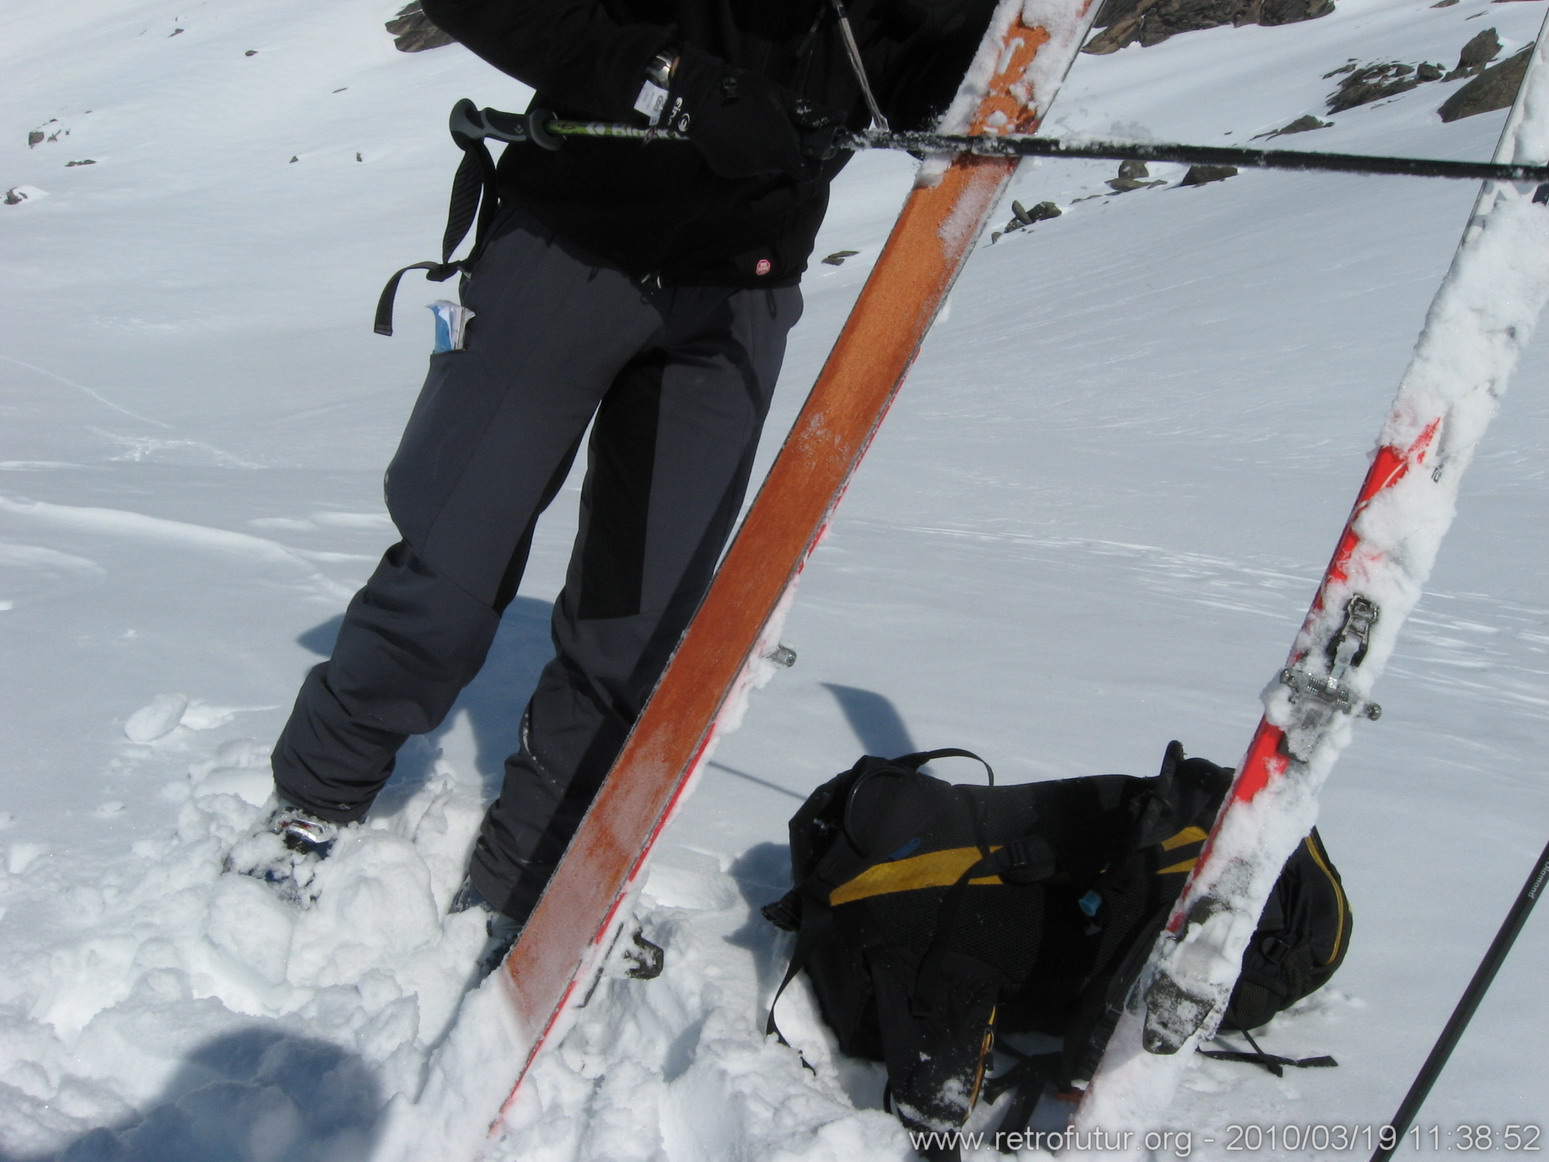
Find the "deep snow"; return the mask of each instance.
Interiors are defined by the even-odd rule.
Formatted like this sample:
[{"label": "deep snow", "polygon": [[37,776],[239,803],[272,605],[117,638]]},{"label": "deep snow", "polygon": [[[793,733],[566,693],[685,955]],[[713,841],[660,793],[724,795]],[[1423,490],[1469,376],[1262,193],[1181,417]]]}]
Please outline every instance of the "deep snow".
[{"label": "deep snow", "polygon": [[[0,186],[31,195],[1,209],[0,625],[6,762],[0,788],[0,1156],[173,1159],[427,1157],[426,1128],[451,1124],[482,1137],[478,1071],[437,1050],[451,1025],[480,935],[443,912],[546,644],[545,609],[562,576],[575,483],[557,501],[489,665],[444,728],[410,749],[379,810],[324,868],[316,905],[298,913],[220,866],[265,794],[265,753],[305,668],[324,652],[341,607],[391,538],[378,483],[418,384],[440,286],[406,282],[395,340],[370,335],[370,311],[387,272],[436,251],[455,152],[443,129],[453,99],[514,107],[524,91],[455,47],[406,57],[380,28],[397,4],[174,5],[156,0],[15,0],[0,53]],[[860,754],[965,744],[1010,780],[1154,768],[1169,737],[1225,764],[1239,757],[1337,534],[1422,318],[1476,193],[1469,183],[1261,173],[1180,189],[1181,167],[1153,166],[1164,185],[1113,196],[1111,164],[1063,162],[1025,167],[1012,195],[1064,206],[1064,216],[981,246],[807,573],[784,633],[801,660],[758,695],[662,844],[638,911],[669,963],[658,982],[609,981],[537,1074],[490,1159],[909,1159],[873,1068],[834,1059],[799,990],[782,1003],[782,1026],[818,1071],[760,1035],[785,948],[756,913],[786,882],[784,823],[806,792]],[[1549,722],[1545,356],[1530,352],[1463,489],[1459,520],[1379,690],[1383,721],[1364,725],[1326,787],[1320,824],[1357,912],[1352,954],[1336,983],[1269,1028],[1272,1049],[1335,1054],[1342,1067],[1279,1079],[1239,1066],[1197,1063],[1170,1121],[1195,1133],[1195,1157],[1227,1158],[1230,1125],[1380,1124],[1393,1110],[1543,843],[1549,803],[1539,751]],[[1347,59],[1453,62],[1476,30],[1495,26],[1509,55],[1535,34],[1541,5],[1344,0],[1334,15],[1300,26],[1211,30],[1078,63],[1046,129],[1068,135],[1240,143],[1322,109]],[[1542,974],[1549,924],[1532,922],[1420,1119],[1453,1145],[1458,1124],[1549,1124]],[[817,253],[860,251],[841,266],[814,265],[772,434],[810,384],[910,181],[908,158],[862,156],[843,178]],[[1495,144],[1501,113],[1442,125],[1433,110],[1457,83],[1436,82],[1276,145],[1481,159]],[[477,995],[461,1028],[490,1027],[491,997]],[[1354,1156],[1276,1147],[1264,1156]]]}]

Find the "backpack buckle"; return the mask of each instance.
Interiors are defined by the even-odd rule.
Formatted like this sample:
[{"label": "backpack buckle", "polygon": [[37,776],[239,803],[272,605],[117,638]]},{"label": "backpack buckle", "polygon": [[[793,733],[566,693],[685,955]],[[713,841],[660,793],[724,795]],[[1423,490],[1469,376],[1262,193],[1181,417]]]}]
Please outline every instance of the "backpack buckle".
[{"label": "backpack buckle", "polygon": [[1019,885],[1033,884],[1047,880],[1056,873],[1058,861],[1057,853],[1044,836],[1032,836],[1012,840],[1000,847],[992,855],[991,860],[1004,883]]}]

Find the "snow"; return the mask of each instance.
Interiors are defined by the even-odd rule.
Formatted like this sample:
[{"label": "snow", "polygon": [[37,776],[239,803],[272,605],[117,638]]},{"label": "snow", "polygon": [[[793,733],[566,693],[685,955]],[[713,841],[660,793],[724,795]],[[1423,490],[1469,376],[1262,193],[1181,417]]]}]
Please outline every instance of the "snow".
[{"label": "snow", "polygon": [[[306,668],[326,652],[343,605],[392,537],[379,486],[431,348],[433,284],[405,282],[398,338],[371,335],[374,299],[391,269],[436,252],[456,153],[443,127],[454,99],[518,108],[525,91],[456,48],[399,55],[381,27],[398,4],[172,5],[161,0],[16,0],[0,52],[0,186],[30,195],[1,209],[0,621],[5,761],[0,783],[0,1158],[319,1159],[483,1157],[490,1161],[911,1158],[907,1136],[882,1108],[879,1071],[836,1054],[799,985],[781,999],[781,1028],[814,1068],[761,1033],[789,948],[756,912],[787,886],[786,821],[809,791],[858,756],[960,744],[986,756],[1004,782],[1156,767],[1168,738],[1225,764],[1237,761],[1311,596],[1477,191],[1468,183],[1254,172],[1201,188],[1177,188],[1182,166],[1152,166],[1166,186],[1111,195],[1112,164],[1063,161],[1025,166],[1011,196],[1061,204],[1064,216],[982,243],[811,563],[781,635],[801,657],[754,696],[666,834],[634,909],[668,966],[652,983],[609,975],[488,1145],[501,1016],[494,985],[464,996],[482,933],[445,911],[547,645],[545,619],[573,532],[574,480],[554,507],[484,673],[434,736],[411,744],[372,818],[345,832],[301,910],[221,867],[261,814],[267,751]],[[1382,721],[1362,724],[1323,792],[1319,826],[1350,890],[1357,926],[1341,975],[1267,1031],[1271,1051],[1334,1054],[1341,1068],[1282,1078],[1227,1063],[1195,1061],[1165,1128],[1191,1132],[1192,1157],[1226,1159],[1231,1125],[1380,1125],[1393,1111],[1543,845],[1549,807],[1540,754],[1549,719],[1546,354],[1530,347],[1460,492],[1458,518],[1378,688]],[[1241,144],[1322,107],[1347,59],[1452,62],[1470,35],[1494,26],[1508,55],[1536,36],[1538,5],[1348,0],[1309,24],[1210,30],[1077,63],[1044,130],[1061,136]],[[1549,1123],[1542,1050],[1549,1014],[1540,979],[1549,923],[1531,921],[1423,1112],[1425,1127]],[[912,181],[908,158],[864,155],[842,178],[818,251],[861,254],[810,273],[774,422],[789,422]],[[1431,83],[1277,146],[1487,158],[1504,115],[1441,124],[1433,110],[1458,82]],[[1353,1151],[1276,1148],[1264,1157],[1349,1157]]]}]

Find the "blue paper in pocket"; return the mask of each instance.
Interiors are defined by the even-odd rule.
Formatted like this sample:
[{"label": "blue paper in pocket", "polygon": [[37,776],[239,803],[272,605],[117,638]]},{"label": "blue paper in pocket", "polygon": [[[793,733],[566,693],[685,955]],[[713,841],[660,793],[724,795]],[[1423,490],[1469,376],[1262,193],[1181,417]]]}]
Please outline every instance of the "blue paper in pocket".
[{"label": "blue paper in pocket", "polygon": [[463,350],[467,323],[474,316],[474,312],[458,303],[447,300],[438,300],[428,306],[435,316],[435,353]]}]

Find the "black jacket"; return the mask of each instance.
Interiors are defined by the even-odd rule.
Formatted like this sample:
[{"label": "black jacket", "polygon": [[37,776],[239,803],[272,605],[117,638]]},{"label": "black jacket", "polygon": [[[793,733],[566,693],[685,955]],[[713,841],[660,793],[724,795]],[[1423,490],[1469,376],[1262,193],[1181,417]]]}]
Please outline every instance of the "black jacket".
[{"label": "black jacket", "polygon": [[[792,284],[803,271],[827,203],[828,186],[847,156],[819,165],[809,181],[775,177],[733,180],[714,175],[691,144],[571,139],[555,152],[528,145],[507,148],[499,164],[502,197],[520,205],[559,235],[639,277],[656,276],[667,282],[754,286]],[[426,16],[480,57],[538,91],[533,103],[561,117],[645,124],[633,106],[652,56],[675,45],[690,44],[782,84],[831,112],[854,129],[869,123],[860,86],[843,48],[831,0],[421,0]],[[896,128],[925,127],[950,103],[978,44],[996,0],[851,0],[848,10],[877,101]]]}]

